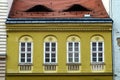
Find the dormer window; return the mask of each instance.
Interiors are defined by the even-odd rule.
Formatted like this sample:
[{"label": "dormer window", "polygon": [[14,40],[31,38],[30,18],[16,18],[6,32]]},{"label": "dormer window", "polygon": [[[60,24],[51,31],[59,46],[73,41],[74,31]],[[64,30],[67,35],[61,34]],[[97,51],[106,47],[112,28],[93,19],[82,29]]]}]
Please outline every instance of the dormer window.
[{"label": "dormer window", "polygon": [[90,10],[78,4],[75,4],[73,5],[69,8],[65,10],[63,10],[63,12],[76,11],[90,11]]},{"label": "dormer window", "polygon": [[52,12],[54,11],[50,9],[43,5],[37,5],[25,11],[26,12]]}]

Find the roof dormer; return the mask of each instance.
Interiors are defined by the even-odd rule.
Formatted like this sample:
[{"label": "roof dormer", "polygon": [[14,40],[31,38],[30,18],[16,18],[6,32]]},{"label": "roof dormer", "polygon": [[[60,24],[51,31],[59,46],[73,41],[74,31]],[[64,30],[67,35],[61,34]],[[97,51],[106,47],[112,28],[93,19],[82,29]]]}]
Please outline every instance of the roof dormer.
[{"label": "roof dormer", "polygon": [[73,5],[68,8],[69,9],[63,10],[64,12],[75,11],[90,11],[90,9],[88,9],[78,4],[73,4]]},{"label": "roof dormer", "polygon": [[45,7],[47,6],[41,5],[36,5],[25,11],[26,12],[53,12],[53,10],[52,9]]}]

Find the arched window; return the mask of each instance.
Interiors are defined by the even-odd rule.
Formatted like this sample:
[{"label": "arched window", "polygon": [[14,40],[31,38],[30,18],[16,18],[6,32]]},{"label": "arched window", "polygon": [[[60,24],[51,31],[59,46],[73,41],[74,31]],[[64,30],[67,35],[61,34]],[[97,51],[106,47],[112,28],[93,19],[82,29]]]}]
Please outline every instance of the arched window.
[{"label": "arched window", "polygon": [[80,63],[80,41],[79,37],[75,36],[70,36],[69,38],[68,36],[67,43],[67,63]]},{"label": "arched window", "polygon": [[33,45],[33,41],[31,37],[27,36],[22,36],[24,37],[20,38],[19,43],[19,63],[32,63],[32,55]]},{"label": "arched window", "polygon": [[47,63],[57,63],[57,39],[53,36],[49,36],[45,38],[44,41],[44,61],[45,65]]},{"label": "arched window", "polygon": [[91,62],[93,63],[97,63],[104,62],[104,39],[100,36],[95,36],[91,38]]}]

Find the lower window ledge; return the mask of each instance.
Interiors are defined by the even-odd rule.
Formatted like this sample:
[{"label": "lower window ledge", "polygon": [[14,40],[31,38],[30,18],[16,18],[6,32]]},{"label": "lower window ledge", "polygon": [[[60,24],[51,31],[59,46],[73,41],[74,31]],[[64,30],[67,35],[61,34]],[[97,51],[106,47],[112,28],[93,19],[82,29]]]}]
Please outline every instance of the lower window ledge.
[{"label": "lower window ledge", "polygon": [[94,72],[103,72],[105,68],[105,63],[101,62],[97,62],[99,63],[91,63],[91,70]]},{"label": "lower window ledge", "polygon": [[56,71],[57,65],[58,64],[44,64],[44,70],[47,71]]},{"label": "lower window ledge", "polygon": [[31,71],[32,69],[32,64],[28,64],[24,63],[26,64],[19,64],[19,71]]},{"label": "lower window ledge", "polygon": [[67,67],[68,71],[79,71],[80,69],[80,65],[82,64],[78,63],[67,63]]}]

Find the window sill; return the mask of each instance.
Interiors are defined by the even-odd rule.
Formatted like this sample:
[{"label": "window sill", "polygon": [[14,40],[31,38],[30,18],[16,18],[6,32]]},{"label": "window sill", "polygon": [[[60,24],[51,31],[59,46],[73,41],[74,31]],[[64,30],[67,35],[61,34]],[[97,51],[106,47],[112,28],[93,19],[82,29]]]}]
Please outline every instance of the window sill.
[{"label": "window sill", "polygon": [[17,65],[21,66],[24,65],[28,66],[26,65],[31,65],[32,66],[34,64],[30,63],[20,63]]},{"label": "window sill", "polygon": [[54,65],[59,65],[56,63],[44,63],[43,65],[45,66]]},{"label": "window sill", "polygon": [[91,65],[105,65],[105,63],[103,62],[92,62]]},{"label": "window sill", "polygon": [[65,63],[68,65],[81,65],[81,63]]}]

